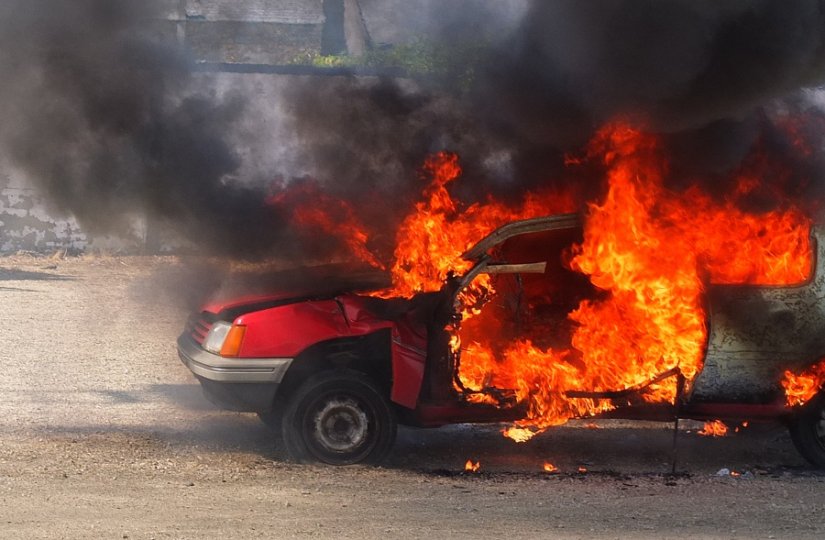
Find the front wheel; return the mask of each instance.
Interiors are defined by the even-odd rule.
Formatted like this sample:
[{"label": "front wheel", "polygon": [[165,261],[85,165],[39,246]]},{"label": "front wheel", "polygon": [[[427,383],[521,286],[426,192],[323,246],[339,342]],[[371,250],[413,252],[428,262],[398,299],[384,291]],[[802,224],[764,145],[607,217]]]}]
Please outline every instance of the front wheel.
[{"label": "front wheel", "polygon": [[387,456],[395,440],[397,425],[394,413],[380,389],[367,377],[359,372],[350,370],[334,370],[321,372],[305,381],[291,396],[284,411],[282,426],[282,433],[286,451],[297,461],[314,460],[334,465],[345,465],[359,463],[377,463]]},{"label": "front wheel", "polygon": [[809,462],[819,468],[825,469],[825,392],[821,392],[790,420],[789,430],[792,440],[799,453]]}]

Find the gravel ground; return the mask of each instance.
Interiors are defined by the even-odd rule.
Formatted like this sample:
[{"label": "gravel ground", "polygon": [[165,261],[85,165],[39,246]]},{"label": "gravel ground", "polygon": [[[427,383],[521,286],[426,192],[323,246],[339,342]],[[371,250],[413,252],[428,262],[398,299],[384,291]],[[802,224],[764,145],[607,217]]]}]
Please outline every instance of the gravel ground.
[{"label": "gravel ground", "polygon": [[[456,426],[434,430],[402,429],[392,457],[382,468],[303,466],[282,462],[271,435],[254,415],[218,411],[201,396],[199,385],[177,359],[173,343],[206,276],[216,277],[202,261],[193,266],[168,257],[109,257],[49,258],[22,255],[0,258],[0,331],[3,368],[0,386],[0,538],[422,538],[825,538],[825,476],[806,467],[780,425],[752,425],[729,438],[698,437],[695,424],[686,423],[679,435],[679,474],[670,476],[672,430],[664,424],[629,422],[574,423],[548,432],[521,446],[503,438],[497,426]],[[462,472],[466,459],[481,461],[479,473]],[[560,467],[556,475],[541,471],[546,460]],[[724,467],[741,475],[716,475]]]}]

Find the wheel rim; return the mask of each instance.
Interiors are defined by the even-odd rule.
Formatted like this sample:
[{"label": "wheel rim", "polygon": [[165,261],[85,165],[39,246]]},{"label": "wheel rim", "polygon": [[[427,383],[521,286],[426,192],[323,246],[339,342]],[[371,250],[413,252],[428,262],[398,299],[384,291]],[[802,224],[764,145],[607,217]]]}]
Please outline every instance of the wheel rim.
[{"label": "wheel rim", "polygon": [[367,405],[361,401],[351,396],[341,395],[333,395],[318,401],[316,406],[312,408],[308,416],[307,421],[311,435],[310,446],[314,453],[323,459],[348,460],[356,460],[359,455],[368,450],[372,440],[371,432],[370,411]]}]

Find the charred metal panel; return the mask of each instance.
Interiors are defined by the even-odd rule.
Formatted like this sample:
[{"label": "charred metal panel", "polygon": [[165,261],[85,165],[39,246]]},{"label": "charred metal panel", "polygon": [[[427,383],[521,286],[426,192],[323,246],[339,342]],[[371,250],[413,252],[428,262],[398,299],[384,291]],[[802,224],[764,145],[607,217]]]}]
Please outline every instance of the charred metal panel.
[{"label": "charred metal panel", "polygon": [[692,401],[705,401],[767,403],[781,392],[779,382],[785,369],[802,369],[825,355],[825,228],[817,227],[813,232],[816,251],[814,276],[809,282],[800,286],[784,287],[754,286],[711,286],[708,292],[709,338],[704,368],[695,381],[692,396]]}]

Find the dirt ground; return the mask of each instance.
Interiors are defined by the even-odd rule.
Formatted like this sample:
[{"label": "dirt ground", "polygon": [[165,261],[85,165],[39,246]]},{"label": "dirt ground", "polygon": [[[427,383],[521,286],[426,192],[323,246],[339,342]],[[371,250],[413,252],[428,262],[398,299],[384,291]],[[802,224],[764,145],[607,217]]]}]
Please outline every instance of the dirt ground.
[{"label": "dirt ground", "polygon": [[[0,259],[0,538],[423,538],[825,538],[825,476],[806,467],[780,425],[752,425],[732,436],[717,439],[696,435],[697,424],[686,423],[679,435],[678,474],[670,477],[671,425],[621,422],[576,423],[549,431],[522,446],[503,438],[497,426],[457,426],[432,430],[402,429],[391,459],[382,467],[331,467],[296,465],[281,461],[270,432],[253,415],[219,411],[202,397],[198,384],[176,357],[174,342],[205,278],[216,279],[202,263],[196,273],[175,258],[113,257],[52,258],[20,255]],[[479,473],[462,472],[467,458],[481,461]],[[557,475],[542,472],[545,461],[560,467]],[[741,475],[718,474],[724,467]]]}]

